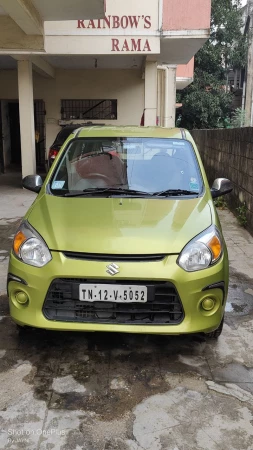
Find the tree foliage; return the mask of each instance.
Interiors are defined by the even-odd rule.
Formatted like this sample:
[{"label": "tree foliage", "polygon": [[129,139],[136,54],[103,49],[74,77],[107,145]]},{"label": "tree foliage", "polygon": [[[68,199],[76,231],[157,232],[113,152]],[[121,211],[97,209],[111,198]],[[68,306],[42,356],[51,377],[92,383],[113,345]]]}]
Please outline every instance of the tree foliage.
[{"label": "tree foliage", "polygon": [[237,69],[244,67],[246,62],[247,54],[247,40],[243,33],[242,26],[242,16],[240,11],[241,5],[240,0],[212,0],[211,23],[211,27],[210,38],[199,51],[196,55],[195,60],[195,65],[194,82],[189,86],[178,94],[178,101],[183,102],[182,113],[178,119],[179,125],[190,129],[195,128],[216,128],[224,125],[224,122],[230,111],[232,99],[232,95],[225,89],[228,70],[232,68]]}]

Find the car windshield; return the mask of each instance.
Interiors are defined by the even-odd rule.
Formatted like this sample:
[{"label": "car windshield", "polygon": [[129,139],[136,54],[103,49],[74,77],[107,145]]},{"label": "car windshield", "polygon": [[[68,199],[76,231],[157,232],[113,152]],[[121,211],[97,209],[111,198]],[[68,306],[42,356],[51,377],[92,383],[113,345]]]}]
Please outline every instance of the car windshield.
[{"label": "car windshield", "polygon": [[118,190],[126,194],[134,191],[144,194],[160,194],[172,191],[196,195],[200,193],[203,185],[200,171],[195,153],[192,146],[188,141],[179,139],[145,138],[119,137],[106,138],[79,138],[71,141],[59,161],[50,182],[51,193],[55,195],[66,195],[97,192],[106,193],[111,189]]}]

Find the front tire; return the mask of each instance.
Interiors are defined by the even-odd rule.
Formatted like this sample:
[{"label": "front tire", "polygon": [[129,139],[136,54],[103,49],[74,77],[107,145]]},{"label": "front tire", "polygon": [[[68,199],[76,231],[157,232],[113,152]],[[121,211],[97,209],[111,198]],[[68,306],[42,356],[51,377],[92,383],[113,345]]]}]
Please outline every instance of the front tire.
[{"label": "front tire", "polygon": [[206,333],[206,337],[209,339],[218,339],[222,332],[223,328],[224,320],[224,315],[222,319],[222,320],[218,328],[215,330],[209,333]]}]

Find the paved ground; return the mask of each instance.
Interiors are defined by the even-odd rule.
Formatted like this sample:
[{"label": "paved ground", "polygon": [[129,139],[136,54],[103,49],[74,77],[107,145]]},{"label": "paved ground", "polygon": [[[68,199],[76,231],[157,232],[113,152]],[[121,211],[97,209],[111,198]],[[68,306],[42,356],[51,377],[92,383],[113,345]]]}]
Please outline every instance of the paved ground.
[{"label": "paved ground", "polygon": [[[9,177],[0,175],[0,392],[0,449],[57,450],[253,450],[253,238],[244,230],[238,226],[235,218],[228,210],[221,211],[220,215],[229,250],[231,266],[230,292],[224,331],[218,342],[207,342],[203,336],[186,337],[155,337],[135,335],[35,332],[20,337],[9,317],[5,287],[8,254],[12,236],[19,220],[35,196],[31,193],[7,186]],[[11,181],[19,187],[19,180],[16,175]]]}]

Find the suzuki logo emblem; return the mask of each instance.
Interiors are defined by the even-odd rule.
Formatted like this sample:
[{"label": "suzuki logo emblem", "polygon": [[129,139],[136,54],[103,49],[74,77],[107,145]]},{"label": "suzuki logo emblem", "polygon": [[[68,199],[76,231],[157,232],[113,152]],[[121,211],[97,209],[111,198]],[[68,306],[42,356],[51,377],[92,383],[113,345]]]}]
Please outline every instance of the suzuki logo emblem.
[{"label": "suzuki logo emblem", "polygon": [[112,276],[113,276],[119,273],[119,266],[113,263],[107,266],[107,268],[109,270],[105,271]]}]

